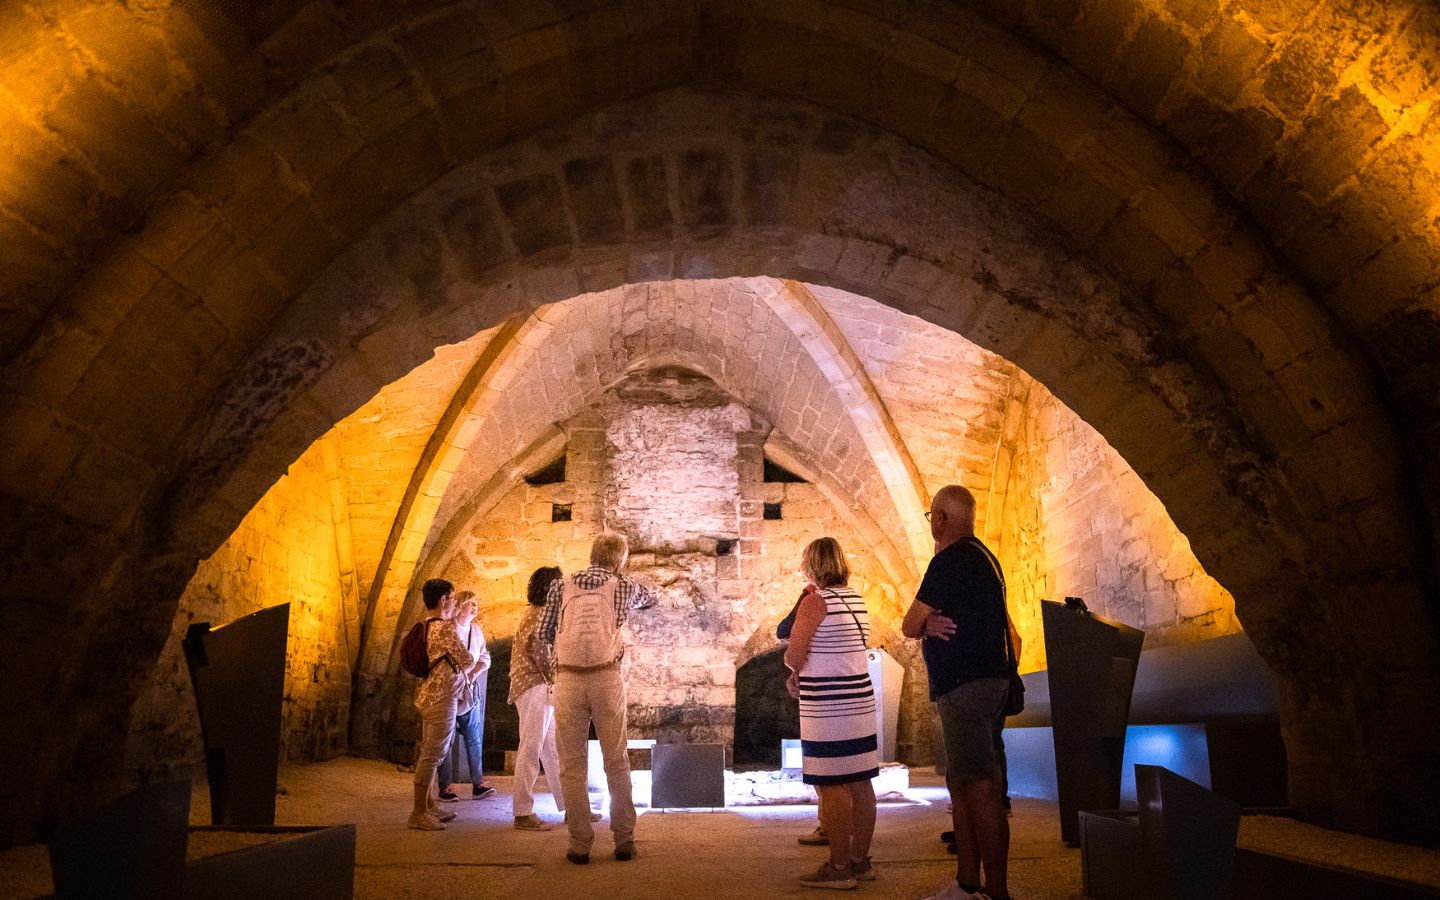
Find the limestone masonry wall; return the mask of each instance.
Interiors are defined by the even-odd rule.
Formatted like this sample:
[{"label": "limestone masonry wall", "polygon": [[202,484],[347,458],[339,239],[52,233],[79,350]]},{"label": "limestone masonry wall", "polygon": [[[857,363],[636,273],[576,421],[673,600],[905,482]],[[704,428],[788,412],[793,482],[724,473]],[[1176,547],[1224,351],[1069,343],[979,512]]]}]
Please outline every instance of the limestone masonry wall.
[{"label": "limestone masonry wall", "polygon": [[[545,485],[518,484],[475,523],[442,575],[480,595],[486,633],[493,642],[510,638],[522,613],[527,576],[539,565],[560,565],[567,573],[586,565],[591,539],[605,526],[626,532],[632,543],[630,574],[657,590],[656,606],[631,616],[627,679],[631,729],[634,736],[731,742],[734,728],[736,669],[758,653],[780,646],[773,636],[775,624],[788,612],[803,584],[797,570],[803,545],[819,535],[834,535],[850,553],[854,586],[866,595],[880,640],[897,652],[899,599],[895,588],[843,517],[813,484],[763,482],[764,439],[770,427],[705,379],[673,370],[624,382],[584,413],[562,424],[567,437],[565,482]],[[570,505],[572,521],[551,522],[553,503]],[[763,519],[765,503],[780,504],[782,519]],[[928,724],[929,710],[907,705],[909,717]],[[716,538],[736,541],[727,554],[716,553]],[[511,715],[492,706],[488,717]]]},{"label": "limestone masonry wall", "polygon": [[331,473],[327,474],[322,441],[297,460],[217,552],[202,562],[185,591],[163,654],[137,704],[125,752],[125,766],[143,777],[200,774],[203,770],[203,749],[191,684],[180,642],[191,623],[208,622],[216,627],[284,601],[291,604],[281,735],[281,761],[325,759],[345,753],[350,695],[347,622],[355,612],[342,604],[342,583],[331,511]]},{"label": "limestone masonry wall", "polygon": [[1160,502],[1106,441],[1053,396],[1031,382],[1017,440],[1007,450],[1012,456],[1003,544],[1010,567],[1011,607],[1021,631],[1036,638],[1026,642],[1023,660],[1026,667],[1044,667],[1038,600],[1082,596],[1093,611],[1145,630],[1147,647],[1201,640],[1240,631],[1231,594],[1203,571],[1186,538],[1174,525]]}]

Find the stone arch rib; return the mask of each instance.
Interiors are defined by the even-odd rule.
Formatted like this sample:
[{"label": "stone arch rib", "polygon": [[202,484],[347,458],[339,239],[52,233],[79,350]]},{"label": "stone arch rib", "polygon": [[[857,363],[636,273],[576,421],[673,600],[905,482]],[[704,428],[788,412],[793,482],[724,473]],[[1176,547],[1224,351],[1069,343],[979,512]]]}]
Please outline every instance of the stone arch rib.
[{"label": "stone arch rib", "polygon": [[905,529],[905,543],[912,555],[913,571],[918,572],[929,557],[933,546],[923,515],[930,501],[920,474],[889,411],[848,340],[810,290],[798,281],[777,282],[777,288],[758,291],[778,317],[787,324],[841,399],[874,464],[883,479]]},{"label": "stone arch rib", "polygon": [[525,344],[525,336],[535,330],[537,319],[513,316],[504,321],[462,381],[435,428],[413,472],[394,521],[367,598],[359,642],[360,652],[356,669],[357,687],[375,670],[384,670],[395,622],[376,620],[388,617],[388,610],[400,608],[393,595],[406,591],[443,495],[481,419],[485,401],[514,370],[509,364]]}]

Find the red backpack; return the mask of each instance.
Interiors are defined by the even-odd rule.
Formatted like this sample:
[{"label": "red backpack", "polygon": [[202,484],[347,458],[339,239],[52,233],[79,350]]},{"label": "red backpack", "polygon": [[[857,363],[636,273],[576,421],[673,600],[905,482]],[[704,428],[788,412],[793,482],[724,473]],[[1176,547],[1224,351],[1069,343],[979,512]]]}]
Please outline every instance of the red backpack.
[{"label": "red backpack", "polygon": [[400,663],[402,670],[411,675],[422,679],[428,676],[431,667],[428,653],[427,638],[428,626],[430,622],[438,621],[440,617],[431,617],[415,623],[403,639],[400,648]]}]

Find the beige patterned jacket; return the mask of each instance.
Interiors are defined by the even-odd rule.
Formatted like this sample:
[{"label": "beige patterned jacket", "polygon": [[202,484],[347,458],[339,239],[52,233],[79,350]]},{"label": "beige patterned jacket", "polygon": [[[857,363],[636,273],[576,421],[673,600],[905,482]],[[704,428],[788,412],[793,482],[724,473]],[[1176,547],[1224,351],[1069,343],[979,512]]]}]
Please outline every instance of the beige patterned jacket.
[{"label": "beige patterned jacket", "polygon": [[528,690],[538,684],[553,682],[553,671],[549,646],[538,638],[538,629],[542,611],[541,607],[532,605],[527,607],[512,643],[510,667],[510,683],[508,701],[512,705]]},{"label": "beige patterned jacket", "polygon": [[416,692],[415,707],[423,709],[437,702],[450,702],[450,698],[458,698],[468,684],[465,674],[475,664],[475,659],[460,640],[454,620],[441,619],[429,624],[426,645],[431,664],[429,673]]}]

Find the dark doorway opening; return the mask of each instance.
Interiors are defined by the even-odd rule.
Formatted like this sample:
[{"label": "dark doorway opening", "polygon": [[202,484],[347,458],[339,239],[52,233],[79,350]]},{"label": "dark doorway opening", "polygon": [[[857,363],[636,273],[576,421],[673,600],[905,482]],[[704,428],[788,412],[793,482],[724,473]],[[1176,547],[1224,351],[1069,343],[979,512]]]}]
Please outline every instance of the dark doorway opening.
[{"label": "dark doorway opening", "polygon": [[800,735],[798,701],[790,697],[785,687],[788,672],[783,662],[783,647],[756,656],[737,670],[734,745],[736,766],[767,766],[778,769],[780,762],[780,740],[785,739],[798,739]]}]

